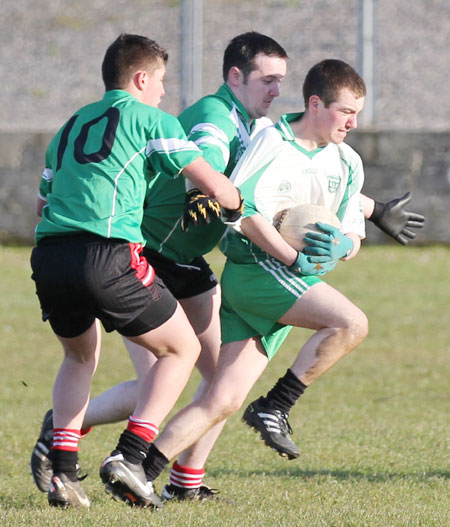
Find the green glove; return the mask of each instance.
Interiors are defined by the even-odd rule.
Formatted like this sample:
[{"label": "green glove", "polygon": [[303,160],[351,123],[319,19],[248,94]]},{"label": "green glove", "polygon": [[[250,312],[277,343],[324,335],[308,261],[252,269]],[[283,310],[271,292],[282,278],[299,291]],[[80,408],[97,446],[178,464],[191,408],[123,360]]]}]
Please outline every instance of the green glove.
[{"label": "green glove", "polygon": [[312,257],[311,259],[302,252],[299,252],[297,259],[294,264],[289,267],[296,272],[302,275],[307,275],[322,276],[336,267],[337,261],[335,260],[330,260],[319,262],[310,260],[324,260],[324,258]]},{"label": "green glove", "polygon": [[304,253],[310,256],[326,256],[331,260],[338,260],[350,254],[354,245],[352,240],[347,236],[341,233],[339,229],[328,224],[320,222],[316,223],[316,225],[322,232],[310,232],[305,235],[304,241],[307,245],[303,250]]}]

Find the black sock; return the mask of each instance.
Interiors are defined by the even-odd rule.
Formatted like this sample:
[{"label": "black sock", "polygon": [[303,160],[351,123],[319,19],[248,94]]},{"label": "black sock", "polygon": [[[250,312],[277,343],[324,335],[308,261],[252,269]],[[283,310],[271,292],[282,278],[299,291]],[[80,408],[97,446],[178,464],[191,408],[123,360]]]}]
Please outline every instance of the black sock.
[{"label": "black sock", "polygon": [[148,452],[147,456],[143,462],[143,466],[148,480],[153,482],[162,472],[169,462],[169,460],[158,449],[153,443],[151,443]]},{"label": "black sock", "polygon": [[56,475],[56,473],[63,473],[72,481],[77,481],[78,456],[77,452],[61,450],[57,449],[52,449],[50,452],[50,458],[52,462],[53,471]]},{"label": "black sock", "polygon": [[308,387],[304,384],[288,369],[285,375],[279,379],[273,388],[268,393],[265,398],[274,408],[282,411],[288,413],[297,400],[304,392],[304,390]]},{"label": "black sock", "polygon": [[129,430],[125,430],[121,435],[118,443],[117,448],[123,455],[125,459],[131,463],[137,464],[142,463],[146,455],[150,443]]}]

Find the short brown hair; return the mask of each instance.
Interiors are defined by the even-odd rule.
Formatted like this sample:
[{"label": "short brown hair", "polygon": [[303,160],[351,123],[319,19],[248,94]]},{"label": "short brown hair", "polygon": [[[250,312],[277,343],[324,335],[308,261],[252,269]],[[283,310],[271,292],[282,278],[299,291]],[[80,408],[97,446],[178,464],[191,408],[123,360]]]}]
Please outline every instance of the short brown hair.
[{"label": "short brown hair", "polygon": [[313,95],[318,95],[327,108],[333,102],[337,100],[342,89],[348,88],[358,98],[362,97],[366,95],[366,87],[364,82],[360,75],[355,71],[353,67],[340,60],[334,59],[326,59],[313,66],[306,75],[303,86],[303,93],[305,108],[308,108],[309,98]]},{"label": "short brown hair", "polygon": [[224,81],[227,81],[229,72],[232,67],[237,67],[243,72],[244,82],[246,84],[248,75],[255,69],[255,57],[260,54],[281,58],[287,60],[288,56],[283,47],[270,37],[254,31],[250,31],[236,36],[229,43],[224,53],[222,72]]},{"label": "short brown hair", "polygon": [[129,83],[135,71],[142,69],[150,73],[153,70],[157,68],[159,64],[168,62],[168,52],[154,41],[144,36],[122,33],[107,49],[102,65],[102,76],[106,91],[117,89],[122,89]]}]

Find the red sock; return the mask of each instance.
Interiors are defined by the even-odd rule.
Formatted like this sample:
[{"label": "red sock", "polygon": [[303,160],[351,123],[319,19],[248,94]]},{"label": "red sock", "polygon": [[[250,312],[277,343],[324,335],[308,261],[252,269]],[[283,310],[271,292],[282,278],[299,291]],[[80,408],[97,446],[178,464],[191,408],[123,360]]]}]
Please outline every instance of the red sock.
[{"label": "red sock", "polygon": [[80,437],[80,430],[69,429],[59,428],[53,428],[53,439],[52,450],[63,450],[73,452],[78,452],[79,449],[78,444]]},{"label": "red sock", "polygon": [[185,466],[180,466],[176,460],[172,467],[169,480],[171,484],[179,487],[188,488],[197,488],[202,485],[203,479],[205,472],[205,468],[197,469],[192,468]]},{"label": "red sock", "polygon": [[148,442],[151,442],[155,438],[159,431],[157,427],[149,422],[138,418],[134,416],[130,416],[128,420],[128,425],[126,429]]}]

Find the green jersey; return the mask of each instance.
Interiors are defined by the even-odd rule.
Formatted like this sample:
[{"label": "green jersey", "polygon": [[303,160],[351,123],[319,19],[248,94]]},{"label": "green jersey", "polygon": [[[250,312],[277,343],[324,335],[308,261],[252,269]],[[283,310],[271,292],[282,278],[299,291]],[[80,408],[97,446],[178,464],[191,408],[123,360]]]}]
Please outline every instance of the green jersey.
[{"label": "green jersey", "polygon": [[103,99],[82,108],[63,126],[50,143],[46,156],[46,166],[39,189],[39,196],[47,202],[42,211],[42,220],[36,228],[36,241],[48,236],[62,235],[86,231],[108,238],[122,239],[135,243],[143,243],[141,228],[144,201],[151,179],[161,174],[173,178],[179,175],[183,168],[200,156],[201,152],[186,136],[178,120],[174,117],[158,109],[142,103],[126,91],[114,90],[105,93]]},{"label": "green jersey", "polygon": [[[202,150],[204,158],[216,170],[229,176],[253,136],[265,126],[272,124],[268,118],[262,118],[252,122],[241,103],[224,83],[214,95],[205,96],[180,114],[179,119],[189,138]],[[213,249],[220,239],[225,230],[224,224],[218,220],[212,220],[209,225],[201,224],[185,233],[181,229],[181,221],[183,214],[186,189],[185,181],[158,177],[152,183],[150,189],[151,197],[146,204],[142,228],[147,247],[159,252],[164,256],[179,263],[187,263]]]}]

